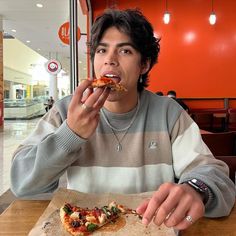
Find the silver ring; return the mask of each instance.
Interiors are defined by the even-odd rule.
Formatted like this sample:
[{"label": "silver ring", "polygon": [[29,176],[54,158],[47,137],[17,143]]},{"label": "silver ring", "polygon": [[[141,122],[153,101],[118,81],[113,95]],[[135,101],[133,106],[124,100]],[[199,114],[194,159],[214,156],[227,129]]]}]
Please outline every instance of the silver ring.
[{"label": "silver ring", "polygon": [[186,221],[187,221],[192,224],[193,222],[193,218],[189,215],[188,215],[185,217]]},{"label": "silver ring", "polygon": [[81,107],[85,110],[89,112],[93,110],[93,108],[89,106],[87,106],[84,102]]}]

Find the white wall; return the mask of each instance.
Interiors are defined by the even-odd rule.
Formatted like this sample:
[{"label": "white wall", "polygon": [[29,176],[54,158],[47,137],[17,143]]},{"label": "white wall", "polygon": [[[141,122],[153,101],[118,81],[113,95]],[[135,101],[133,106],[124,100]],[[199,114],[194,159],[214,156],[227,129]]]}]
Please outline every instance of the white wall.
[{"label": "white wall", "polygon": [[32,78],[32,70],[35,66],[36,65],[44,65],[44,63],[48,60],[39,54],[28,47],[16,39],[4,39],[3,42],[3,64],[5,69],[4,70],[4,80],[8,80],[17,82],[25,84],[30,84],[30,83],[29,79]]}]

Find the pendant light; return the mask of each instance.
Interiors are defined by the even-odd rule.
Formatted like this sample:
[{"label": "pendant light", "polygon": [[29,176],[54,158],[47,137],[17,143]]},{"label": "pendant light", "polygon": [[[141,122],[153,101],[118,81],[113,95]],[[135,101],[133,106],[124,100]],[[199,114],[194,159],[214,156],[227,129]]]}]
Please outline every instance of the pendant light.
[{"label": "pendant light", "polygon": [[166,0],[166,8],[163,18],[163,20],[165,24],[169,24],[170,20],[170,13],[168,11],[168,0]]},{"label": "pendant light", "polygon": [[209,22],[212,26],[213,25],[216,23],[216,15],[214,11],[213,2],[213,0],[212,1],[212,8],[211,13],[209,17]]}]

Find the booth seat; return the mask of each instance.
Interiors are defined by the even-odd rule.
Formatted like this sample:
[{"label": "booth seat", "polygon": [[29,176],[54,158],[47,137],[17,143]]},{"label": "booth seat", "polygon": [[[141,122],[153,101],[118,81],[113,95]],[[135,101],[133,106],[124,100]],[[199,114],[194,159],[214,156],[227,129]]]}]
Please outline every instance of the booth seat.
[{"label": "booth seat", "polygon": [[236,132],[232,131],[228,131],[230,132],[211,133],[202,133],[201,135],[203,140],[209,148],[215,157],[216,156],[231,156],[236,155]]},{"label": "booth seat", "polygon": [[228,165],[229,169],[229,176],[232,181],[236,184],[236,175],[235,177],[236,171],[236,156],[215,156],[217,160],[218,159],[223,161]]}]

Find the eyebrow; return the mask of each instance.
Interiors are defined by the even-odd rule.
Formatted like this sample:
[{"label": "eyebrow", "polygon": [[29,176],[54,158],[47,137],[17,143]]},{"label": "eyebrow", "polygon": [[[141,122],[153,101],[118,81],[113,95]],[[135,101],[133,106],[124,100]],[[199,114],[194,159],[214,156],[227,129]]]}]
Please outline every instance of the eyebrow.
[{"label": "eyebrow", "polygon": [[[117,47],[130,46],[135,49],[135,47],[133,43],[127,42],[121,42],[123,43],[119,43],[116,45]],[[106,47],[110,46],[106,43],[99,43],[98,46],[102,46]]]}]

